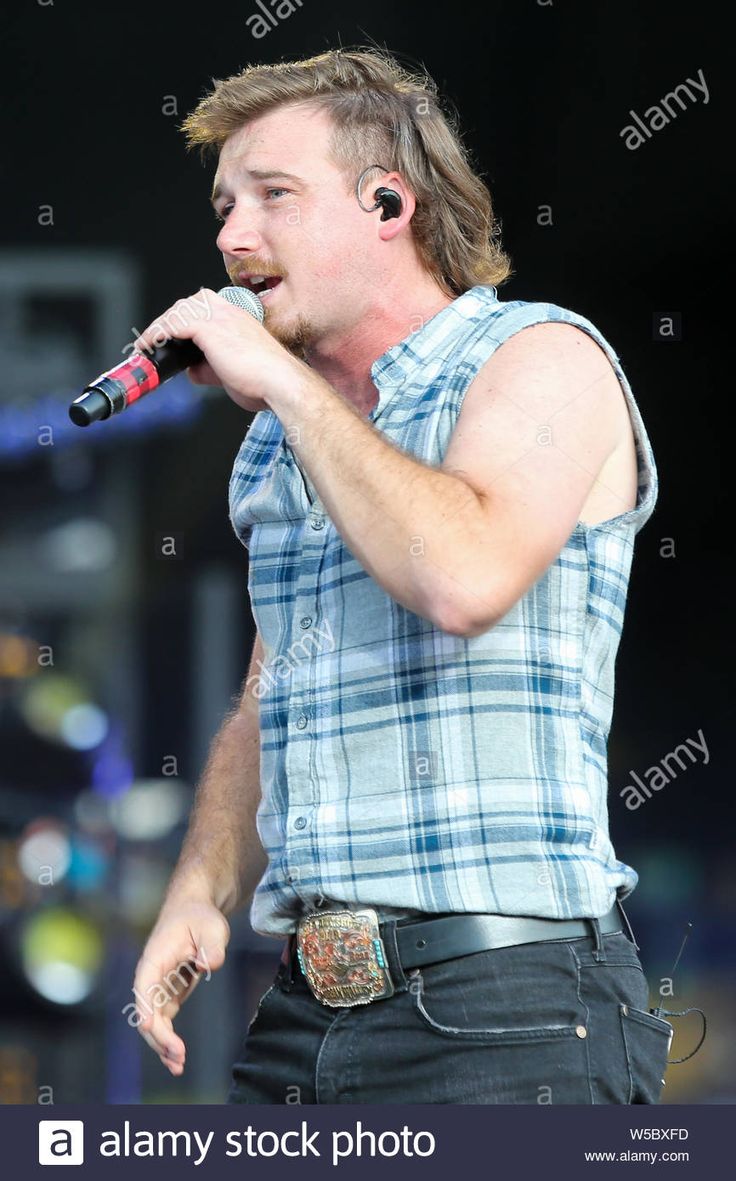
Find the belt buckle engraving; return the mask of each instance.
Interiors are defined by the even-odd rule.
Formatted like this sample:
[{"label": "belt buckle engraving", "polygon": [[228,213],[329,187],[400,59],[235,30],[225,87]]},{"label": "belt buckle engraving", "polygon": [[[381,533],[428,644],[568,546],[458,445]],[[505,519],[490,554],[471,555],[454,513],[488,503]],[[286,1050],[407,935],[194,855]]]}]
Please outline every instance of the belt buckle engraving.
[{"label": "belt buckle engraving", "polygon": [[297,953],[302,970],[312,993],[320,1002],[331,1007],[345,1007],[368,1003],[391,996],[395,991],[387,968],[384,945],[380,937],[378,917],[374,908],[364,908],[358,911],[326,911],[310,914],[301,919],[297,928]]}]

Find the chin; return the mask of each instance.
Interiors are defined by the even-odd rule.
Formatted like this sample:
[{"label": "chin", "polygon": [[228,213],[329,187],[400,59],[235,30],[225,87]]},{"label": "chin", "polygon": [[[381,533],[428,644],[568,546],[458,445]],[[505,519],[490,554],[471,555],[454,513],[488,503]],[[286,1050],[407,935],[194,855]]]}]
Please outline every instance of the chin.
[{"label": "chin", "polygon": [[269,315],[269,309],[265,308],[264,325],[271,335],[289,351],[303,360],[304,351],[314,342],[317,334],[313,325],[305,318],[299,317],[291,323],[281,324],[273,317]]}]

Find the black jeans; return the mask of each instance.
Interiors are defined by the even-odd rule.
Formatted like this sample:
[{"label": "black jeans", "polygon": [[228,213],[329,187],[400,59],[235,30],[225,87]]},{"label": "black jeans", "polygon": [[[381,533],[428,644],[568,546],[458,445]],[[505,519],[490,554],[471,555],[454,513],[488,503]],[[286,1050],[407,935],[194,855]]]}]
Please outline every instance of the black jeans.
[{"label": "black jeans", "polygon": [[596,920],[589,920],[592,935],[575,939],[531,943],[477,953],[404,973],[387,947],[397,991],[391,998],[344,1009],[327,1008],[311,995],[295,957],[280,966],[273,983],[260,1000],[233,1069],[228,1103],[377,1104],[611,1104],[658,1103],[663,1084],[672,1026],[648,1012],[648,987],[635,945],[624,931],[602,936]]}]

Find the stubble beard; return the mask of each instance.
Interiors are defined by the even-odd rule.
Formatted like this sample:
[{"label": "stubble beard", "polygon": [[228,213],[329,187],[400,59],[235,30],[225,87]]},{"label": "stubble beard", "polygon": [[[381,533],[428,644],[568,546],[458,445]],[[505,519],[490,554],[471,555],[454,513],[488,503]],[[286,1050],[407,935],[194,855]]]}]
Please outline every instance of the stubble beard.
[{"label": "stubble beard", "polygon": [[300,316],[292,323],[282,326],[277,323],[273,323],[273,318],[270,314],[270,309],[265,307],[263,325],[280,344],[300,360],[306,360],[306,353],[316,336],[316,329],[306,317]]}]

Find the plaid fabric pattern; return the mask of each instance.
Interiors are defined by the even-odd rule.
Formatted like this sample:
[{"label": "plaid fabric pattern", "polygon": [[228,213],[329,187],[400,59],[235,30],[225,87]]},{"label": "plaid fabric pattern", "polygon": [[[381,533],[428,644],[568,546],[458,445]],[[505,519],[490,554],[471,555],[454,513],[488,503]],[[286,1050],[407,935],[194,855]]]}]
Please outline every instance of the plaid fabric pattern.
[{"label": "plaid fabric pattern", "polygon": [[622,629],[634,538],[654,510],[658,472],[634,396],[613,349],[590,321],[567,309],[543,302],[500,301],[492,286],[476,286],[374,362],[371,373],[380,398],[369,420],[400,448],[428,464],[441,464],[468,385],[496,348],[522,328],[547,321],[570,322],[590,335],[607,353],[622,385],[635,433],[638,464],[637,507],[597,525],[578,523],[557,559],[496,627],[473,639],[446,634],[393,600],[354,560],[287,445],[279,419],[271,410],[256,413],[235,461],[229,489],[231,524],[249,552],[248,587],[254,619],[265,643],[266,659],[252,688],[260,700],[262,798],[256,823],[270,862],[251,903],[251,924],[263,934],[286,935],[318,898],[374,906],[383,914],[486,912],[556,918],[599,917],[636,887],[638,873],[617,859],[609,837],[607,807],[607,742],[613,706],[615,659]]}]

